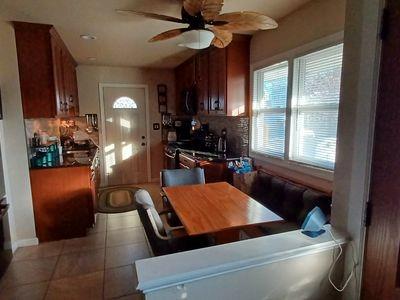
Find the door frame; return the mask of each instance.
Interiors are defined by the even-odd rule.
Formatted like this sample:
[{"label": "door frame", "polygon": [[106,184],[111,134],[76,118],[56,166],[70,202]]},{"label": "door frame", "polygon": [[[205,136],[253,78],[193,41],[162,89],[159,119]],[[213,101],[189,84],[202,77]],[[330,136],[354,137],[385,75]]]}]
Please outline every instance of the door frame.
[{"label": "door frame", "polygon": [[142,84],[111,83],[99,83],[100,114],[101,122],[100,147],[100,153],[102,174],[104,179],[102,182],[106,187],[108,184],[108,180],[106,172],[103,149],[105,144],[106,138],[105,130],[106,126],[105,114],[104,107],[104,95],[103,88],[143,88],[145,91],[145,102],[146,120],[145,124],[146,128],[146,152],[147,162],[146,166],[147,172],[147,178],[148,182],[151,182],[151,151],[150,146],[151,148],[150,128],[149,124],[150,120],[149,105],[149,90],[148,85]]}]

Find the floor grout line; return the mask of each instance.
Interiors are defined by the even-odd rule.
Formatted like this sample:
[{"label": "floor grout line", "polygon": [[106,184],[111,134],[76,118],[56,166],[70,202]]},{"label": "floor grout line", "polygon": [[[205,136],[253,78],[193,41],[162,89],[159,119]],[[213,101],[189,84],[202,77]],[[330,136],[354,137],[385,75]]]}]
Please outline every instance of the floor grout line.
[{"label": "floor grout line", "polygon": [[[143,225],[131,226],[113,229],[109,229],[110,223],[119,221],[111,221],[107,216],[102,218],[100,222],[104,222],[106,226],[102,226],[98,228],[105,228],[104,231],[94,232],[85,236],[87,237],[98,234],[100,235],[104,235],[104,257],[102,261],[103,265],[99,270],[87,273],[74,275],[68,278],[100,272],[103,274],[102,291],[102,295],[103,299],[106,299],[105,291],[107,287],[106,284],[106,271],[109,269],[116,269],[130,266],[135,272],[135,264],[136,260],[135,255],[139,251],[147,251],[146,256],[152,257],[152,253],[150,249]],[[28,258],[16,261],[14,260],[13,262],[33,261],[43,259],[54,259],[54,268],[51,270],[50,275],[47,280],[32,283],[20,284],[17,287],[43,283],[47,283],[46,287],[42,290],[43,294],[42,300],[48,298],[50,294],[51,283],[58,280],[62,280],[68,277],[55,278],[55,276],[63,255],[73,255],[82,252],[100,250],[96,248],[92,249],[82,250],[65,253],[68,244],[66,240],[61,240],[60,250],[59,250],[58,254],[47,256],[32,258]],[[107,257],[107,250],[120,247],[128,247],[131,246],[136,246],[140,247],[142,246],[145,248],[132,252],[133,257],[126,261],[130,263],[119,266],[112,267],[107,269],[106,267]],[[118,232],[127,232],[128,235],[130,231],[134,233],[133,240],[126,244],[114,245],[109,243],[108,236]],[[141,293],[136,290],[132,293],[131,293],[117,297],[118,298]],[[128,217],[140,218],[137,214],[131,214],[133,215],[122,216],[123,218]],[[131,254],[131,250],[129,250],[129,257]],[[140,236],[143,235],[144,239]]]},{"label": "floor grout line", "polygon": [[65,245],[65,240],[63,240],[63,241],[60,253],[57,257],[57,259],[52,273],[49,279],[48,284],[46,290],[46,292],[43,298],[43,300],[45,300],[48,294],[50,287],[52,281],[55,273],[61,256]]}]

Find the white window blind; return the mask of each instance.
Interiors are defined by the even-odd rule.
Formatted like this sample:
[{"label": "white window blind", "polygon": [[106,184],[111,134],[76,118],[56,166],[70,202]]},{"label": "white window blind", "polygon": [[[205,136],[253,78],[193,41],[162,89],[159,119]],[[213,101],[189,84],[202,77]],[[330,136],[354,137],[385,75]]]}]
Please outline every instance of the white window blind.
[{"label": "white window blind", "polygon": [[288,77],[288,60],[254,72],[254,80],[252,120],[252,151],[278,158],[283,158],[285,153],[285,133],[286,113],[287,99]]},{"label": "white window blind", "polygon": [[327,169],[333,169],[335,163],[338,114],[338,109],[340,97],[340,88],[342,64],[343,44],[335,46],[294,59],[293,95],[292,100],[291,126],[290,159],[296,161]]}]

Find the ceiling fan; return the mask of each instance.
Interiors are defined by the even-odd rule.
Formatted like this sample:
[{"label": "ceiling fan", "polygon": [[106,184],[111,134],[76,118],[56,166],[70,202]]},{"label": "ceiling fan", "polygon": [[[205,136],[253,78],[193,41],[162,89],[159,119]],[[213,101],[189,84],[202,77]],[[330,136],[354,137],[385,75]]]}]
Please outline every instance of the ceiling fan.
[{"label": "ceiling fan", "polygon": [[174,17],[152,13],[132,10],[116,10],[118,13],[139,15],[147,18],[184,24],[188,24],[188,27],[169,30],[159,34],[150,39],[149,42],[155,42],[170,39],[182,35],[184,42],[179,45],[194,49],[203,49],[209,47],[211,44],[219,48],[223,48],[229,45],[232,40],[233,36],[232,32],[239,31],[248,31],[274,29],[278,26],[277,22],[265,15],[255,12],[236,12],[220,14],[225,0],[183,0],[183,6],[181,12],[181,19]]}]

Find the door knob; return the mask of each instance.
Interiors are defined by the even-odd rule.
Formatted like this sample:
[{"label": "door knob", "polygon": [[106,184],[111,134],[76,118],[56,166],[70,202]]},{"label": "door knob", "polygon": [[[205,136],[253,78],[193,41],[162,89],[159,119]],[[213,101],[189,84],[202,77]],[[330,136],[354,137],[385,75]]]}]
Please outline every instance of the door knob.
[{"label": "door knob", "polygon": [[140,137],[143,139],[145,139],[145,136]]}]

